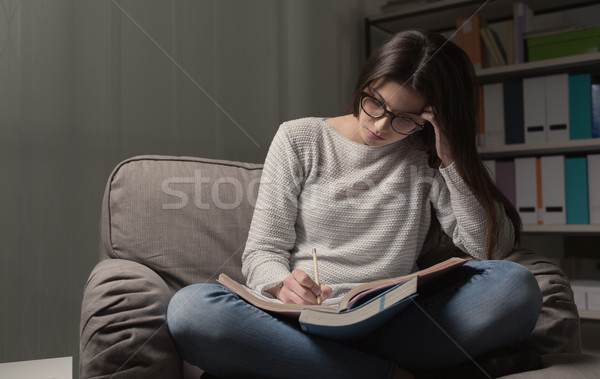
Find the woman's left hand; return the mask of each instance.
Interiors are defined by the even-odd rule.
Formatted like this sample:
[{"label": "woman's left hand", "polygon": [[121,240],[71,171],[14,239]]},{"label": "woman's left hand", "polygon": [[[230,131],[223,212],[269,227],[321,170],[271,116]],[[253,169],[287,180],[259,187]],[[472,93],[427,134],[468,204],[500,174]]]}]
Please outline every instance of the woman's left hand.
[{"label": "woman's left hand", "polygon": [[432,106],[429,105],[425,107],[421,117],[429,122],[434,127],[436,139],[436,150],[438,155],[442,162],[443,167],[447,167],[454,162],[451,149],[448,140],[445,135],[440,129],[438,124],[435,118]]}]

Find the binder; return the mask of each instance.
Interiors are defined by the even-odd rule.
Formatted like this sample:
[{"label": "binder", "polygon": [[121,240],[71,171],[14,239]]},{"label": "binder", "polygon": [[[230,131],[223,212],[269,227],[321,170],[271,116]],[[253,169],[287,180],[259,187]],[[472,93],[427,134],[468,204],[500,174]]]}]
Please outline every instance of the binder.
[{"label": "binder", "polygon": [[565,159],[565,184],[566,198],[567,224],[589,224],[589,217],[587,161],[586,157],[573,157]]},{"label": "binder", "polygon": [[543,212],[541,218],[544,224],[566,224],[566,206],[565,183],[565,157],[561,155],[557,156],[547,156],[541,157],[541,185]]},{"label": "binder", "polygon": [[588,171],[588,184],[589,206],[589,212],[590,224],[600,224],[600,154],[587,155]]},{"label": "binder", "polygon": [[592,105],[592,119],[593,123],[592,128],[592,138],[600,138],[600,84],[593,84],[591,89]]},{"label": "binder", "polygon": [[533,12],[524,1],[520,1],[513,4],[514,37],[515,39],[516,55],[515,53],[516,63],[522,63],[527,62],[527,55],[525,43],[523,36],[531,27],[533,19]]},{"label": "binder", "polygon": [[487,84],[483,86],[484,119],[485,130],[484,128],[485,142],[486,146],[497,146],[505,144],[504,119],[504,108],[503,85],[502,83],[497,83],[493,84]]},{"label": "binder", "polygon": [[524,110],[525,142],[529,144],[534,143],[546,143],[546,102],[545,98],[546,86],[546,77],[535,77],[533,78],[524,78],[523,83]]},{"label": "binder", "polygon": [[547,141],[551,142],[556,141],[567,141],[570,139],[569,124],[569,79],[568,74],[561,74],[557,75],[546,76],[546,86],[545,90],[546,96],[546,103]]},{"label": "binder", "polygon": [[519,81],[520,82],[508,82],[504,84],[504,110],[505,132],[505,144],[521,144],[525,142],[524,117],[523,83]]},{"label": "binder", "polygon": [[517,207],[516,199],[515,176],[515,163],[512,159],[507,161],[496,161],[496,182],[497,186],[500,190],[515,207]]},{"label": "binder", "polygon": [[536,158],[517,158],[514,160],[515,168],[515,189],[517,210],[522,220],[523,224],[537,224],[538,220],[537,209],[537,185],[536,162]]},{"label": "binder", "polygon": [[492,181],[496,181],[496,161],[494,160],[483,160],[482,162],[489,175],[492,180]]},{"label": "binder", "polygon": [[591,74],[583,74],[569,76],[569,107],[570,137],[571,140],[582,139],[587,139],[592,137],[592,108],[591,85]]},{"label": "binder", "polygon": [[476,14],[469,18],[457,18],[456,22],[457,34],[457,45],[465,51],[469,57],[475,69],[482,69],[482,44],[480,32],[481,28],[481,15]]}]

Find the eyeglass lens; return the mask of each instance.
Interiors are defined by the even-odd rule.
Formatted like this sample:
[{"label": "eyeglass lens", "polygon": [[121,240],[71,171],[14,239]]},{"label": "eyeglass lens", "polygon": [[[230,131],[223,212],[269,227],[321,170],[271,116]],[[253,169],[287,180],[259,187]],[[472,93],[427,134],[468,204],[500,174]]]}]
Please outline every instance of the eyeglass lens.
[{"label": "eyeglass lens", "polygon": [[[394,115],[393,114],[391,125],[394,130],[402,134],[408,134],[421,128],[421,126],[407,116],[401,115]],[[365,95],[362,100],[361,104],[363,109],[370,117],[377,118],[383,117],[387,112],[385,106],[371,96]]]}]

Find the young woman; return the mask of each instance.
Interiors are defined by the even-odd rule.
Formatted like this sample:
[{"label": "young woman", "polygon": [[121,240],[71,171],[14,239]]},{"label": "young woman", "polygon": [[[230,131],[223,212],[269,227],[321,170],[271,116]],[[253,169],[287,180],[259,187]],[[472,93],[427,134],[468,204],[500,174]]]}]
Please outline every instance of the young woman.
[{"label": "young woman", "polygon": [[[462,50],[439,35],[415,30],[397,33],[372,54],[364,66],[353,97],[351,114],[330,118],[307,118],[284,123],[276,133],[266,159],[257,202],[243,258],[243,270],[248,286],[288,303],[317,304],[317,296],[327,304],[334,304],[346,291],[360,283],[407,274],[416,269],[416,263],[434,215],[441,227],[459,249],[477,259],[460,268],[442,284],[418,296],[416,303],[366,338],[347,344],[303,334],[294,322],[282,320],[253,307],[220,285],[200,284],[181,289],[172,300],[168,312],[168,325],[183,358],[220,377],[333,378],[395,378],[414,370],[448,367],[466,362],[489,351],[511,345],[525,337],[534,327],[541,307],[541,294],[532,273],[517,264],[500,260],[509,254],[519,236],[520,222],[517,212],[494,186],[478,158],[475,141],[477,100],[472,65]],[[321,286],[312,281],[312,248],[318,251]]]}]

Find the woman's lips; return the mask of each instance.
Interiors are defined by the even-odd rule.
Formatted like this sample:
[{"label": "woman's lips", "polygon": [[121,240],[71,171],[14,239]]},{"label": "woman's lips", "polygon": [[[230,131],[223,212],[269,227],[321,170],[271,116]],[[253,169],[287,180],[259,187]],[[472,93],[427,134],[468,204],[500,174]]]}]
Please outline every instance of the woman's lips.
[{"label": "woman's lips", "polygon": [[367,132],[370,137],[375,140],[381,141],[385,140],[385,139],[377,135],[372,132],[367,128]]}]

